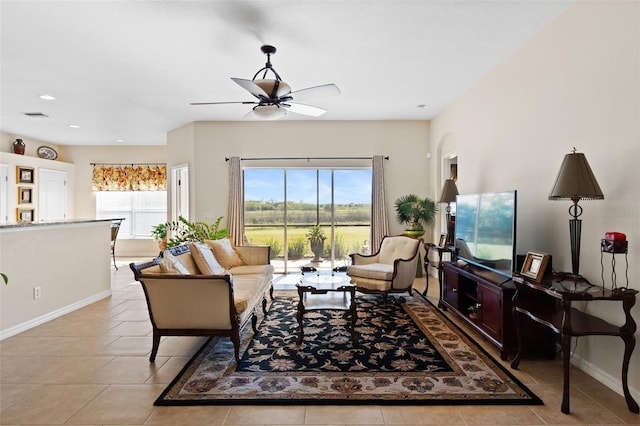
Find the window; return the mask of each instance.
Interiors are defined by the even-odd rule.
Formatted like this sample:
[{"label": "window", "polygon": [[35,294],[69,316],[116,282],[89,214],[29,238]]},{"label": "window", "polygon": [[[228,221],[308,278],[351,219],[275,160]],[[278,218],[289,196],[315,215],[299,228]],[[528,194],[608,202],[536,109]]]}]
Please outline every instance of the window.
[{"label": "window", "polygon": [[[278,272],[286,272],[290,269],[298,271],[300,265],[314,262],[321,267],[341,266],[347,263],[349,253],[364,251],[370,235],[371,209],[371,190],[372,172],[370,168],[244,168],[244,195],[245,237],[250,244],[267,245],[271,246],[272,263]],[[307,237],[312,225],[320,225],[326,237],[320,256],[313,252]]]},{"label": "window", "polygon": [[126,239],[137,238],[151,238],[151,230],[153,226],[167,221],[167,191],[128,191],[124,192],[112,191],[96,192],[96,217],[100,219],[113,218],[126,218],[120,228],[118,237]]}]

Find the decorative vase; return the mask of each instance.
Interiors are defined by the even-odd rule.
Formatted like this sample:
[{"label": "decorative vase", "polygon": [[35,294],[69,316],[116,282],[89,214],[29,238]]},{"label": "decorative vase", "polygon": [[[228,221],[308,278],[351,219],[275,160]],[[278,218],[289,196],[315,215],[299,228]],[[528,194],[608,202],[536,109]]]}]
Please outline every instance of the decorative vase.
[{"label": "decorative vase", "polygon": [[312,262],[316,262],[316,263],[320,261],[320,257],[322,253],[324,246],[324,240],[310,240],[311,249],[314,254],[314,258],[313,258]]},{"label": "decorative vase", "polygon": [[16,139],[13,143],[13,149],[15,154],[17,154],[24,155],[26,146],[22,139]]},{"label": "decorative vase", "polygon": [[425,232],[424,230],[412,230],[406,229],[403,233],[404,235],[415,239],[419,238],[426,233]]}]

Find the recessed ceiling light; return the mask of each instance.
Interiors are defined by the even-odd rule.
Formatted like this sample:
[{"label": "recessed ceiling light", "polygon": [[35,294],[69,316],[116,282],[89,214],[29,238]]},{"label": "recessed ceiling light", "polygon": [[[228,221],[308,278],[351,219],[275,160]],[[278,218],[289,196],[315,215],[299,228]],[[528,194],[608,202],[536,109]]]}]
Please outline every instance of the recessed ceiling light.
[{"label": "recessed ceiling light", "polygon": [[116,142],[120,143],[124,143],[125,141],[122,139],[117,139]]},{"label": "recessed ceiling light", "polygon": [[71,128],[72,128],[76,129],[81,127],[78,125],[72,124],[68,126]]},{"label": "recessed ceiling light", "polygon": [[48,100],[55,100],[55,97],[51,95],[45,94],[38,96],[41,98],[39,99]]}]

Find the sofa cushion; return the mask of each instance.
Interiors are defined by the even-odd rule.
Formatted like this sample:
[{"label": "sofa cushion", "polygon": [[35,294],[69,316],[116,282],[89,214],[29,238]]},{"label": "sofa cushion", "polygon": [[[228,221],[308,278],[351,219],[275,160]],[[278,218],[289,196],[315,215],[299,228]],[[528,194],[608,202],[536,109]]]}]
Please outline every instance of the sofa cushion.
[{"label": "sofa cushion", "polygon": [[372,264],[358,265],[350,265],[348,268],[348,275],[353,278],[355,277],[359,277],[377,280],[390,281],[393,279],[393,264],[379,263],[370,263]]},{"label": "sofa cushion", "polygon": [[192,257],[201,273],[205,275],[223,275],[227,272],[219,263],[214,256],[212,251],[207,244],[197,242],[195,243],[189,243],[189,247]]},{"label": "sofa cushion", "polygon": [[212,249],[215,257],[222,267],[229,269],[236,266],[240,266],[246,263],[236,251],[230,239],[226,238],[216,240],[205,240],[206,244]]},{"label": "sofa cushion", "polygon": [[[271,280],[266,280],[264,276],[256,275],[249,275],[247,276],[233,276],[234,305],[238,314],[250,314],[253,309],[258,306],[260,302],[263,298],[268,284]],[[244,312],[248,310],[250,312]]]},{"label": "sofa cushion", "polygon": [[266,264],[262,265],[245,265],[233,267],[228,270],[233,275],[263,275],[271,279],[274,271],[274,266],[270,264]]},{"label": "sofa cushion", "polygon": [[162,252],[162,258],[159,264],[160,272],[164,273],[177,274],[187,275],[190,273],[187,269],[180,261],[180,260],[167,250]]}]

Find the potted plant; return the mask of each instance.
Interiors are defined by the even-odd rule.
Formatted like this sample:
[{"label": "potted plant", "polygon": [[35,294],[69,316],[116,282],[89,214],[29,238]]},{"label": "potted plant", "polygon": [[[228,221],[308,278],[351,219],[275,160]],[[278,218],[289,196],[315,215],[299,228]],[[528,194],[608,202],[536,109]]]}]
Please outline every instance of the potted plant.
[{"label": "potted plant", "polygon": [[152,231],[151,234],[154,240],[158,241],[159,249],[163,250],[167,248],[167,237],[169,225],[168,223],[163,223],[152,227]]},{"label": "potted plant", "polygon": [[[206,240],[215,240],[224,238],[229,235],[228,230],[220,227],[220,223],[223,217],[221,216],[212,224],[208,224],[204,222],[192,222],[180,216],[177,221],[172,221],[157,225],[152,228],[152,235],[156,240],[168,239],[165,247],[173,247],[188,242],[202,242]],[[173,232],[172,237],[168,238],[169,231]]]},{"label": "potted plant", "polygon": [[319,224],[313,226],[307,233],[306,236],[310,243],[312,252],[314,253],[314,257],[312,262],[319,262],[320,258],[324,248],[324,242],[326,238],[326,234]]},{"label": "potted plant", "polygon": [[405,234],[411,236],[421,236],[424,232],[424,226],[432,224],[438,210],[436,202],[428,198],[421,198],[414,194],[410,194],[398,198],[395,202],[395,208],[398,222],[402,224],[406,224],[406,230]]}]

